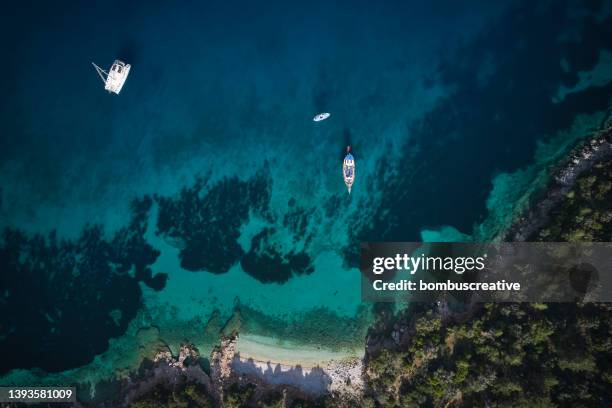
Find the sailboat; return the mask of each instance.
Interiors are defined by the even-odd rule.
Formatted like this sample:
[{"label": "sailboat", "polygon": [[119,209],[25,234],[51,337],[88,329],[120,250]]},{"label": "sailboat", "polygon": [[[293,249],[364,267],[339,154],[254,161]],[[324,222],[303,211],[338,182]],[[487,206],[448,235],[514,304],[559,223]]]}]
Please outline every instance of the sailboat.
[{"label": "sailboat", "polygon": [[324,112],[316,115],[315,116],[313,119],[313,121],[317,122],[322,121],[330,117],[330,113],[326,112]]},{"label": "sailboat", "polygon": [[353,156],[351,153],[351,147],[347,145],[347,153],[343,161],[343,176],[346,187],[347,185],[348,192],[350,195],[355,178],[355,161]]},{"label": "sailboat", "polygon": [[108,72],[99,67],[99,66],[92,62],[92,64],[101,78],[105,85],[105,90],[117,94],[119,94],[125,82],[130,71],[131,65],[123,62],[119,60],[115,60]]}]

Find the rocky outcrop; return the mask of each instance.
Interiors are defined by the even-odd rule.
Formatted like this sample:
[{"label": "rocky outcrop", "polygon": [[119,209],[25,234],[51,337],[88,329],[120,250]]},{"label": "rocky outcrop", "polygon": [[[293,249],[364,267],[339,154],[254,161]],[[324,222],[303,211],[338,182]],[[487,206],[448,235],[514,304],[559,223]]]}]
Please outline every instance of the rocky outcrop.
[{"label": "rocky outcrop", "polygon": [[186,381],[203,385],[208,391],[211,396],[215,396],[212,383],[210,378],[202,368],[200,364],[200,356],[199,352],[195,346],[191,344],[184,344],[180,347],[178,356],[174,356],[168,348],[158,351],[153,358],[153,360],[146,360],[142,363],[138,373],[126,380],[123,385],[123,392],[121,393],[124,397],[119,406],[129,406],[135,400],[146,394],[150,393],[157,385],[164,384],[173,386]]},{"label": "rocky outcrop", "polygon": [[229,379],[232,373],[232,361],[234,360],[236,353],[236,343],[238,339],[238,333],[232,333],[231,335],[222,338],[220,346],[216,347],[211,354],[211,377],[214,383],[221,386],[225,380]]},{"label": "rocky outcrop", "polygon": [[594,138],[590,140],[572,154],[569,159],[569,163],[565,166],[558,170],[554,177],[554,181],[560,185],[571,186],[580,174],[592,167],[593,164],[612,153],[612,128],[608,128],[600,133]]},{"label": "rocky outcrop", "polygon": [[174,357],[170,351],[171,350],[163,350],[158,352],[154,357],[153,361],[156,363],[164,363],[171,367],[184,371],[190,366],[195,365],[200,357],[198,350],[192,344],[185,344],[180,346],[178,357]]},{"label": "rocky outcrop", "polygon": [[348,396],[356,398],[360,398],[362,395],[364,390],[363,371],[364,370],[363,359],[359,358],[354,358],[343,360],[330,362],[324,369],[331,379],[331,383],[329,389],[331,392],[335,392],[342,396]]},{"label": "rocky outcrop", "polygon": [[580,175],[592,168],[595,164],[612,155],[612,125],[596,134],[580,147],[570,154],[568,159],[551,174],[551,182],[545,195],[521,217],[514,224],[505,235],[504,241],[527,241],[548,222],[551,210],[561,203]]}]

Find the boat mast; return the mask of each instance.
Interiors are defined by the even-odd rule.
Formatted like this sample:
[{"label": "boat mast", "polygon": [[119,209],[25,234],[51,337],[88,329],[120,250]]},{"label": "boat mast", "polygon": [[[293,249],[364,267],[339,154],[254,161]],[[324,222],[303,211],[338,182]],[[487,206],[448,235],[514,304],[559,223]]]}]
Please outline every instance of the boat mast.
[{"label": "boat mast", "polygon": [[108,75],[108,73],[92,62],[92,64],[96,70],[96,71],[100,77],[104,84],[105,83],[106,85],[106,78],[104,77],[104,73],[107,77]]}]

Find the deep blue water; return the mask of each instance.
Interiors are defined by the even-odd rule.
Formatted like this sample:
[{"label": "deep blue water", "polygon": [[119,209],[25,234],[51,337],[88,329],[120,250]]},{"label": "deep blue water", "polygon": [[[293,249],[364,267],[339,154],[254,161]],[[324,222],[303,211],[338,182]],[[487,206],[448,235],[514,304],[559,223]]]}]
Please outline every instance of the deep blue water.
[{"label": "deep blue water", "polygon": [[[1,249],[0,348],[9,350],[25,347],[32,352],[1,359],[0,372],[37,367],[54,372],[83,367],[109,348],[109,338],[125,349],[140,327],[160,326],[159,339],[171,345],[199,335],[185,330],[194,321],[205,327],[214,309],[228,319],[238,303],[246,333],[291,337],[281,327],[294,316],[307,327],[336,327],[342,344],[363,334],[355,319],[360,309],[356,270],[359,241],[418,241],[425,230],[453,231],[466,239],[487,239],[507,224],[520,198],[528,197],[546,166],[600,123],[609,107],[612,85],[600,63],[612,49],[612,20],[607,2],[494,2],[481,1],[389,2],[218,2],[184,3],[116,1],[91,4],[30,2],[9,5],[2,13],[1,38],[5,59],[3,63],[0,150],[0,226],[6,229]],[[133,66],[121,95],[107,95],[90,62],[106,67],[119,57]],[[339,167],[347,144],[351,145],[357,161],[357,181],[350,196],[346,194]],[[311,117],[322,111],[332,112],[329,120],[314,124]],[[605,80],[591,83],[579,73],[588,71]],[[321,341],[300,333],[291,340]],[[82,339],[78,348],[67,346],[77,337]]]}]

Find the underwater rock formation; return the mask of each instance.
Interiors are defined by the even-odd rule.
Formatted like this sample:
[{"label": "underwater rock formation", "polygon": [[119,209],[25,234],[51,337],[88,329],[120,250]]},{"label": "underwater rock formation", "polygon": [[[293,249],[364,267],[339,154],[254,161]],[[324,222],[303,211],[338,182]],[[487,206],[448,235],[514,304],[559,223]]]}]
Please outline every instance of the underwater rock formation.
[{"label": "underwater rock formation", "polygon": [[307,253],[303,251],[296,253],[292,251],[287,254],[283,254],[274,247],[274,243],[269,240],[270,236],[274,233],[274,229],[264,228],[265,229],[253,237],[250,251],[242,258],[240,263],[243,270],[250,275],[262,282],[269,282],[284,283],[294,275],[309,274],[315,270],[312,266],[310,257]]},{"label": "underwater rock formation", "polygon": [[[180,242],[180,266],[189,271],[205,271],[216,274],[226,273],[233,265],[239,263],[247,274],[264,283],[283,283],[295,275],[313,273],[310,256],[304,251],[291,250],[287,253],[283,253],[272,240],[275,229],[265,227],[251,238],[250,249],[246,253],[238,242],[241,227],[248,222],[251,216],[256,216],[273,223],[275,219],[270,212],[271,179],[266,167],[244,182],[236,178],[225,179],[210,185],[199,179],[192,187],[184,188],[177,197],[156,197],[159,207],[157,226],[157,233],[169,242]],[[304,238],[306,221],[308,214],[297,210],[285,217],[283,224],[298,239]]]},{"label": "underwater rock formation", "polygon": [[28,350],[28,354],[8,353],[0,362],[0,374],[15,368],[38,368],[48,371],[60,371],[86,364],[108,348],[108,339],[122,335],[142,304],[139,280],[159,291],[165,284],[165,274],[153,274],[150,267],[160,253],[145,242],[144,236],[147,226],[147,214],[152,203],[149,197],[132,202],[132,218],[130,224],[116,232],[109,240],[99,226],[87,226],[78,238],[73,240],[59,239],[53,231],[47,236],[37,235],[29,236],[20,230],[6,229],[3,233],[0,249],[0,287],[4,288],[0,305],[0,347],[4,350]]}]

